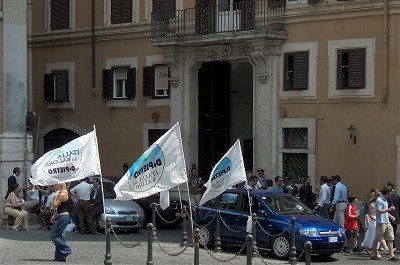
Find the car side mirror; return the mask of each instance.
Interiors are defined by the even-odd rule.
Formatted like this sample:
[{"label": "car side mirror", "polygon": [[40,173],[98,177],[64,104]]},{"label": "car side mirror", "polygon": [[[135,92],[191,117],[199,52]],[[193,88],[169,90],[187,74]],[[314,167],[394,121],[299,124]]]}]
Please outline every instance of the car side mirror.
[{"label": "car side mirror", "polygon": [[262,209],[260,209],[256,211],[257,216],[263,216],[268,217],[268,213],[264,210]]}]

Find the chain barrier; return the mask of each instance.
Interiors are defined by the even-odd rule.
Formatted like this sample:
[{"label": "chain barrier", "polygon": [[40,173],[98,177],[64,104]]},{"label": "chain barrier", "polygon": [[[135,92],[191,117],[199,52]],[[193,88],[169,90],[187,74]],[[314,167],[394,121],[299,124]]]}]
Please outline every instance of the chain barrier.
[{"label": "chain barrier", "polygon": [[134,244],[128,244],[123,242],[118,236],[112,227],[111,226],[111,231],[114,236],[119,243],[123,246],[127,248],[134,248],[138,246],[141,246],[142,240],[143,238],[140,239],[140,241]]},{"label": "chain barrier", "polygon": [[195,226],[200,227],[206,227],[210,225],[212,223],[213,223],[216,218],[217,214],[217,212],[215,212],[215,214],[212,220],[206,224],[198,224],[194,222],[192,216],[191,217],[190,212],[187,213],[190,218]]},{"label": "chain barrier", "polygon": [[155,207],[156,211],[157,214],[162,221],[168,224],[172,224],[176,222],[177,221],[179,221],[177,220],[183,216],[179,215],[175,220],[171,221],[165,220],[161,215],[157,208],[158,207]]},{"label": "chain barrier", "polygon": [[269,233],[265,230],[264,229],[258,221],[256,218],[256,221],[258,225],[262,231],[263,232],[268,236],[280,236],[284,234],[285,232],[285,230],[284,230],[278,234],[274,235],[276,234],[271,234]]},{"label": "chain barrier", "polygon": [[175,257],[180,255],[184,253],[188,247],[188,245],[185,246],[180,252],[176,253],[170,253],[165,250],[160,243],[157,237],[155,237],[154,240],[155,240],[162,251],[169,256]]},{"label": "chain barrier", "polygon": [[305,252],[304,248],[303,250],[300,254],[296,259],[296,261],[300,261],[303,256],[304,256]]},{"label": "chain barrier", "polygon": [[230,231],[234,233],[239,233],[245,231],[246,231],[246,228],[248,227],[244,227],[243,229],[238,230],[234,230],[229,227],[225,222],[222,217],[221,215],[220,218],[220,219],[226,228]]},{"label": "chain barrier", "polygon": [[237,253],[232,257],[225,259],[221,259],[215,256],[214,253],[212,253],[204,244],[203,246],[207,253],[215,260],[222,263],[226,263],[231,261],[237,258],[242,251],[243,251],[246,246],[247,243],[245,242],[241,248],[238,253]]},{"label": "chain barrier", "polygon": [[266,265],[268,264],[266,260],[266,259],[263,258],[259,252],[257,248],[256,242],[253,242],[253,253],[260,259],[262,263]]}]

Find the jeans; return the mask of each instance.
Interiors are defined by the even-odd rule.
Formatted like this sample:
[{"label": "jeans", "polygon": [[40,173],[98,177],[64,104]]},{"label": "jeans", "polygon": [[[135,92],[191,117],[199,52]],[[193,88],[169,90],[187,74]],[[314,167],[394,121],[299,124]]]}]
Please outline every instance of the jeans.
[{"label": "jeans", "polygon": [[330,219],[329,214],[330,204],[323,204],[320,209],[319,211],[319,215],[326,218],[326,219]]},{"label": "jeans", "polygon": [[54,224],[51,231],[51,239],[56,247],[55,252],[55,260],[65,260],[66,257],[71,253],[71,249],[70,247],[66,245],[65,234],[65,230],[66,226],[70,223],[70,216],[68,215],[58,215]]}]

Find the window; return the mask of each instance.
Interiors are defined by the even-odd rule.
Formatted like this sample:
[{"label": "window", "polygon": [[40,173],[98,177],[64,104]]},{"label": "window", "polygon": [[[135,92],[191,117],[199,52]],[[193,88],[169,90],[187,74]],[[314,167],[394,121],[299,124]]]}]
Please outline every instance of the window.
[{"label": "window", "polygon": [[147,66],[143,68],[143,97],[160,98],[168,98],[169,96],[170,84],[169,80],[170,74],[169,67],[165,65],[155,65],[151,66]]},{"label": "window", "polygon": [[149,129],[148,132],[148,146],[150,146],[155,142],[163,135],[169,130],[167,129]]},{"label": "window", "polygon": [[220,200],[217,207],[223,209],[227,209],[236,210],[236,206],[238,198],[238,194],[232,193],[223,193],[221,196]]},{"label": "window", "polygon": [[132,0],[111,0],[111,24],[131,23],[133,20],[133,14],[132,9],[133,5],[132,4]]},{"label": "window", "polygon": [[74,84],[75,62],[62,62],[60,63],[54,63],[46,64],[46,72],[44,75],[44,101],[47,102],[47,109],[74,109],[75,105],[74,94],[75,96],[75,82]]},{"label": "window", "polygon": [[283,91],[297,90],[308,90],[308,69],[309,51],[301,52],[285,53],[284,56],[284,86]]},{"label": "window", "polygon": [[365,61],[366,49],[365,48],[361,49],[337,50],[337,89],[365,89]]},{"label": "window", "polygon": [[375,40],[373,37],[368,39],[347,39],[331,41],[328,42],[329,70],[329,83],[328,94],[329,98],[350,97],[374,97],[374,66]]},{"label": "window", "polygon": [[112,69],[107,69],[103,70],[103,98],[108,99],[134,99],[136,92],[136,69],[127,67],[116,67]]},{"label": "window", "polygon": [[50,27],[52,31],[56,30],[60,30],[69,29],[70,27],[70,0],[51,0],[50,5],[51,11],[50,16],[51,18]]},{"label": "window", "polygon": [[170,19],[174,17],[175,17],[176,4],[176,0],[153,0],[152,3],[152,8],[153,12],[158,12],[158,18],[161,19],[169,18]]},{"label": "window", "polygon": [[142,127],[143,145],[143,151],[147,150],[149,146],[153,143],[163,134],[168,131],[171,127],[172,126],[168,123],[156,123],[152,122],[154,123],[142,123]]},{"label": "window", "polygon": [[315,174],[315,119],[305,118],[288,118],[286,119],[282,119],[282,125],[280,139],[280,161],[281,169],[279,173],[282,175],[285,180],[289,177],[293,177],[295,184],[302,184],[304,176],[309,176],[313,177]]}]

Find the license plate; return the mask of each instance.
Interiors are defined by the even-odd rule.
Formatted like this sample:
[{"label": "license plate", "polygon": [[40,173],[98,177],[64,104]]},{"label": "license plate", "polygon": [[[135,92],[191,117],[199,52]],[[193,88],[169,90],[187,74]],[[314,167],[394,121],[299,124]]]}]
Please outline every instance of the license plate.
[{"label": "license plate", "polygon": [[330,243],[337,243],[338,242],[338,238],[336,237],[329,237],[328,240]]},{"label": "license plate", "polygon": [[126,216],[125,219],[127,221],[133,221],[134,219],[134,217],[132,216]]}]

